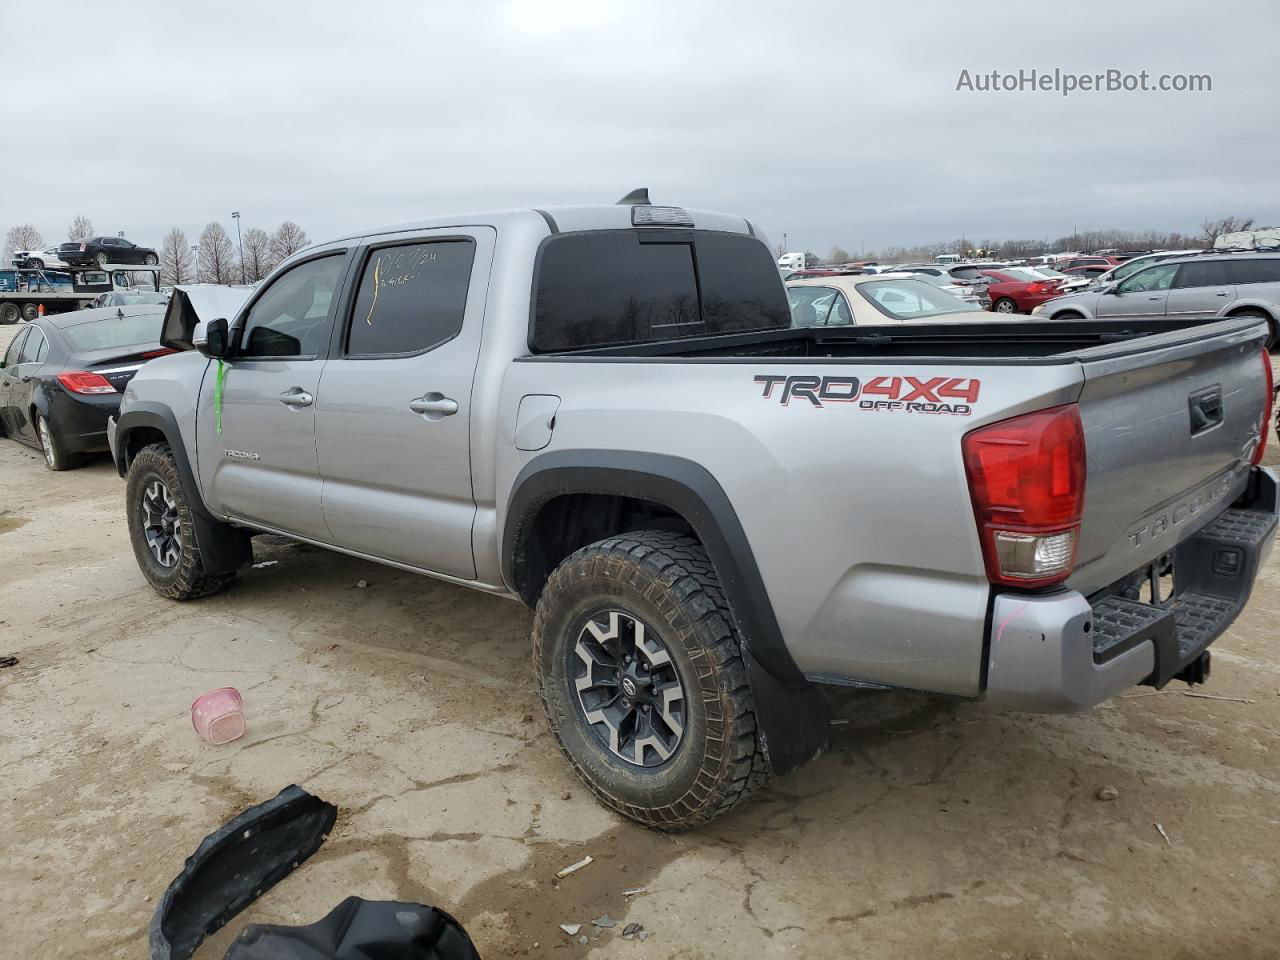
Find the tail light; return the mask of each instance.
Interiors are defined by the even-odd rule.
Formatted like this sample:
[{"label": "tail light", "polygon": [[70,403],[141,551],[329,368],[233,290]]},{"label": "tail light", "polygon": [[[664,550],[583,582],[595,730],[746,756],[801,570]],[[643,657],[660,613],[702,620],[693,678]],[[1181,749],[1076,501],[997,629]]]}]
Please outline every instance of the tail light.
[{"label": "tail light", "polygon": [[105,377],[96,373],[80,371],[58,373],[57,378],[60,384],[67,390],[72,393],[84,395],[96,395],[116,393],[116,389]]},{"label": "tail light", "polygon": [[84,243],[79,244],[79,249],[82,253],[83,252],[87,249],[87,245]]},{"label": "tail light", "polygon": [[1260,352],[1264,370],[1266,392],[1264,402],[1264,411],[1259,430],[1259,439],[1251,461],[1255,466],[1261,463],[1265,452],[1272,415],[1274,399],[1274,383],[1273,370],[1268,350],[1265,346]]},{"label": "tail light", "polygon": [[1033,295],[1045,294],[1052,291],[1054,284],[1047,282],[1037,281],[1030,284],[1027,289],[1027,292]]},{"label": "tail light", "polygon": [[1078,407],[1073,404],[1027,414],[973,430],[963,437],[962,450],[988,577],[992,583],[1021,587],[1042,587],[1065,581],[1074,567],[1085,494],[1085,444]]}]

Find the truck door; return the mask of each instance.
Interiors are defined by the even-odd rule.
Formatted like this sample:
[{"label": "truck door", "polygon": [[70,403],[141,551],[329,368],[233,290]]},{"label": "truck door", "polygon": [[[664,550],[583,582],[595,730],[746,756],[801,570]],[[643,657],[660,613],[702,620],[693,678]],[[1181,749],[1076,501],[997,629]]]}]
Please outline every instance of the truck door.
[{"label": "truck door", "polygon": [[1164,316],[1169,292],[1178,268],[1177,264],[1156,264],[1138,271],[1116,285],[1112,292],[1100,294],[1095,312],[1098,318],[1152,318]]},{"label": "truck door", "polygon": [[221,405],[221,433],[215,401],[216,364],[211,366],[201,389],[197,430],[201,484],[214,511],[260,526],[321,541],[329,540],[321,508],[321,487],[315,452],[315,401],[332,329],[337,294],[349,262],[345,250],[323,252],[278,275],[246,306],[237,322],[237,346],[225,368]]},{"label": "truck door", "polygon": [[476,508],[472,489],[470,436],[472,396],[495,232],[489,227],[421,231],[372,238],[353,272],[355,294],[322,375],[316,407],[316,443],[323,486],[324,515],[335,544],[368,555],[464,579],[476,578],[471,537]]}]

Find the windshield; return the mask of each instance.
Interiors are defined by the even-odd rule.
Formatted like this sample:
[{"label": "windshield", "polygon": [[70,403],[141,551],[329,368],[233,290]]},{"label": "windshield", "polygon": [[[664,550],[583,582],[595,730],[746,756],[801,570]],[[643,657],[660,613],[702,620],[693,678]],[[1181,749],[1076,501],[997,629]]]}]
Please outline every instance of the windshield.
[{"label": "windshield", "polygon": [[856,286],[857,292],[884,314],[899,319],[916,319],[960,312],[979,312],[978,308],[922,281],[902,279],[865,282]]},{"label": "windshield", "polygon": [[1162,259],[1161,257],[1139,257],[1128,261],[1116,267],[1107,274],[1107,280],[1111,282],[1117,282]]},{"label": "windshield", "polygon": [[112,317],[61,328],[63,332],[78,350],[94,350],[135,345],[158,344],[164,315],[162,311],[150,311],[123,317]]}]

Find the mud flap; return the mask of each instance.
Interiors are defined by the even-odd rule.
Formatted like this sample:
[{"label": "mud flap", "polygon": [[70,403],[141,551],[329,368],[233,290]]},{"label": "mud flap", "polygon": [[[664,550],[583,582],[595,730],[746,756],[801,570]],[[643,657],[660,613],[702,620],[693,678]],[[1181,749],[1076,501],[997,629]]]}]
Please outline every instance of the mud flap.
[{"label": "mud flap", "polygon": [[830,722],[826,701],[816,685],[807,683],[802,686],[781,681],[768,672],[748,650],[743,650],[755,709],[757,726],[772,773],[781,775],[795,770],[820,756],[829,744]]},{"label": "mud flap", "polygon": [[272,799],[243,812],[206,837],[165,892],[152,919],[149,934],[150,960],[188,960],[204,939],[224,926],[227,922],[317,851],[326,839],[336,819],[337,807],[317,798],[293,784]]}]

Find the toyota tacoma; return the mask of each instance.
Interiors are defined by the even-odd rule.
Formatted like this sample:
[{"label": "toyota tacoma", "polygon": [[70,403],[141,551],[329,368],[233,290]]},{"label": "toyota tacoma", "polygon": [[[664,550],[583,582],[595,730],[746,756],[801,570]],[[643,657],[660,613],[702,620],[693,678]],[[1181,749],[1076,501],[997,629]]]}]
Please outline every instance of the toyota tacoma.
[{"label": "toyota tacoma", "polygon": [[651,204],[640,190],[616,204],[446,217],[350,236],[304,250],[276,269],[233,316],[193,317],[176,296],[165,319],[165,344],[181,351],[149,362],[130,382],[108,438],[127,487],[127,526],[142,573],[160,594],[180,601],[219,592],[252,560],[251,537],[269,532],[515,599],[534,608],[533,660],[547,717],[565,759],[605,805],[663,830],[700,824],[730,809],[766,781],[819,755],[828,739],[822,686],[902,688],[973,698],[1018,711],[1079,711],[1138,684],[1205,681],[1211,645],[1240,612],[1277,533],[1277,478],[1261,465],[1271,396],[1266,323],[1253,316],[1199,323],[1174,318],[793,329],[784,288],[764,237],[742,217]]}]

